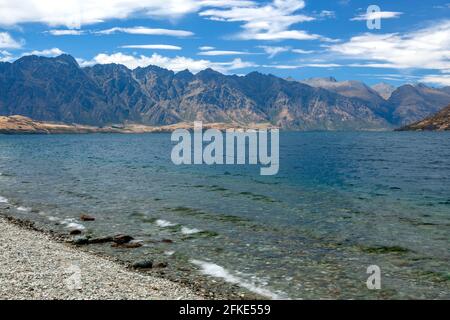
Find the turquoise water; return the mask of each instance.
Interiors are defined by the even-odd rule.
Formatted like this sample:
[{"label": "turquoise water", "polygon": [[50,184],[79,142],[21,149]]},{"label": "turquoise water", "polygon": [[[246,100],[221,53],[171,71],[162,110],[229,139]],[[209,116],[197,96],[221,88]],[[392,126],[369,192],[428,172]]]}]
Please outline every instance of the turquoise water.
[{"label": "turquoise water", "polygon": [[[9,213],[64,232],[79,224],[89,233],[96,235],[127,233],[144,242],[145,246],[134,250],[113,250],[108,247],[98,248],[128,261],[150,257],[169,262],[168,272],[175,274],[181,265],[196,274],[215,280],[221,279],[268,297],[283,298],[450,298],[450,133],[373,132],[361,133],[297,133],[283,132],[280,137],[280,173],[266,178],[259,175],[259,167],[239,166],[174,166],[170,160],[171,147],[170,134],[120,135],[108,134],[96,135],[0,136],[0,210],[9,207]],[[378,265],[382,272],[382,291],[373,291],[366,288],[366,270],[369,265]],[[95,222],[77,222],[80,213],[89,213],[97,218]],[[174,243],[162,243],[161,239],[171,239]]]}]

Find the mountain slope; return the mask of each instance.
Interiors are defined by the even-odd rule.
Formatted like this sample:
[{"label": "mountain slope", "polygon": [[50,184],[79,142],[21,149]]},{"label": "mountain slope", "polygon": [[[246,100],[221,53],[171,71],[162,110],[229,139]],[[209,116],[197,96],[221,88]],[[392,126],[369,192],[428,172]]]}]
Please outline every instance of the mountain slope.
[{"label": "mountain slope", "polygon": [[420,121],[402,128],[399,130],[406,131],[450,131],[450,105],[436,114],[432,116]]},{"label": "mountain slope", "polygon": [[[244,77],[223,75],[209,68],[195,75],[186,70],[178,73],[154,66],[132,70],[118,64],[98,65],[87,68],[80,68],[74,59],[67,54],[54,58],[47,58],[32,56],[24,57],[13,63],[0,63],[0,115],[22,115],[37,120],[95,125],[100,126],[109,124],[130,122],[151,125],[167,125],[186,121],[201,120],[208,123],[216,122],[241,124],[269,122],[284,128],[306,130],[341,130],[390,128],[389,117],[380,109],[378,104],[345,93],[341,94],[308,85],[254,72]],[[368,88],[371,94],[377,95],[374,91]],[[377,101],[384,100],[378,96]]]},{"label": "mountain slope", "polygon": [[445,89],[435,89],[422,84],[416,85],[404,85],[395,90],[388,101],[394,108],[393,117],[393,122],[402,125],[410,124],[425,118],[437,112],[450,103],[450,92],[446,92]]},{"label": "mountain slope", "polygon": [[364,103],[375,114],[389,121],[392,121],[392,113],[393,111],[391,107],[379,94],[379,93],[362,82],[358,81],[338,81],[332,77],[327,78],[312,78],[300,81],[311,86],[328,90],[349,98],[358,99]]},{"label": "mountain slope", "polygon": [[54,59],[33,56],[21,58],[12,64],[3,64],[0,75],[0,114],[5,115],[23,115],[38,120],[46,120],[83,123],[88,124],[119,121],[121,120],[111,113],[102,90],[86,74],[72,57],[67,55],[63,55]]},{"label": "mountain slope", "polygon": [[330,77],[331,78],[313,78],[301,81],[301,82],[314,87],[317,87],[332,91],[344,96],[352,98],[358,98],[362,100],[367,102],[378,103],[378,104],[383,103],[382,97],[374,90],[363,83],[358,81],[338,81],[334,78]]},{"label": "mountain slope", "polygon": [[372,86],[371,88],[377,92],[383,99],[388,100],[396,89],[395,87],[389,84],[385,83],[379,83],[377,84]]}]

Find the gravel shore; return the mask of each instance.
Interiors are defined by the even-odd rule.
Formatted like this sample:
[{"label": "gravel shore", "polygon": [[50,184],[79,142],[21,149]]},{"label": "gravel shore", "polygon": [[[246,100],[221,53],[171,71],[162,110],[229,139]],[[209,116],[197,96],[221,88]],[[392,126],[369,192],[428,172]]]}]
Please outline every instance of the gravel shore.
[{"label": "gravel shore", "polygon": [[68,244],[58,242],[46,234],[19,226],[8,221],[0,216],[0,300],[31,299],[94,299],[140,299],[151,300],[198,299],[202,298],[189,289],[170,281],[130,270],[120,264],[87,252],[82,251]]}]

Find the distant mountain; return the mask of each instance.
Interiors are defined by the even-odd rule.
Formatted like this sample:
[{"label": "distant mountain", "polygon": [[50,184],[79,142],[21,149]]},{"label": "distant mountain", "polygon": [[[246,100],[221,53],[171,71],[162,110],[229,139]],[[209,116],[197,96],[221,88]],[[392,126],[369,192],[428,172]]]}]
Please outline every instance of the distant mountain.
[{"label": "distant mountain", "polygon": [[340,94],[347,97],[354,98],[358,98],[362,100],[371,102],[376,103],[382,103],[383,100],[379,94],[374,90],[366,85],[362,82],[356,81],[338,81],[332,77],[327,78],[314,78],[303,80],[301,82],[314,87],[318,87],[332,91]]},{"label": "distant mountain", "polygon": [[432,116],[420,121],[402,128],[399,130],[406,131],[441,131],[450,130],[450,105],[436,114]]},{"label": "distant mountain", "polygon": [[244,76],[224,75],[209,68],[194,75],[187,70],[178,73],[154,66],[131,70],[122,65],[111,64],[80,68],[75,59],[68,54],[53,58],[31,56],[23,57],[13,63],[0,63],[0,116],[22,115],[37,121],[51,121],[96,126],[130,123],[157,126],[200,120],[206,123],[227,123],[241,125],[256,123],[267,123],[287,129],[302,130],[347,130],[386,129],[414,122],[424,118],[450,103],[450,87],[439,89],[431,88],[424,85],[407,85],[397,88],[387,101],[375,90],[358,81],[338,81],[333,78],[321,78],[309,79],[302,82],[254,72]]},{"label": "distant mountain", "polygon": [[450,94],[450,86],[448,86],[441,89],[441,90]]},{"label": "distant mountain", "polygon": [[405,125],[410,124],[425,118],[437,112],[446,106],[450,104],[450,93],[447,88],[441,89],[431,88],[423,84],[418,84],[416,85],[405,85],[398,88],[394,91],[388,101],[388,102],[394,109],[392,117],[392,122],[401,125]]},{"label": "distant mountain", "polygon": [[101,126],[111,124],[119,124],[129,122],[148,125],[167,125],[186,121],[201,120],[208,123],[214,122],[244,124],[253,123],[270,123],[287,129],[306,130],[340,130],[379,129],[388,128],[392,126],[386,119],[373,110],[370,104],[359,98],[353,98],[327,90],[312,87],[302,83],[287,81],[277,77],[253,72],[244,77],[224,75],[213,70],[208,69],[194,75],[187,70],[177,73],[154,66],[132,70],[118,64],[100,65],[81,69],[74,58],[68,55],[63,55],[55,58],[48,58],[31,56],[24,57],[13,63],[0,63],[0,115],[21,115],[42,121],[53,121]]},{"label": "distant mountain", "polygon": [[362,82],[358,81],[338,81],[332,77],[326,78],[312,78],[300,81],[303,83],[311,86],[325,89],[350,98],[359,99],[369,107],[374,113],[390,122],[392,121],[392,109],[385,99],[381,97],[379,93]]},{"label": "distant mountain", "polygon": [[387,100],[391,97],[392,93],[396,90],[396,87],[386,83],[379,83],[377,84],[372,86],[371,88],[377,92],[383,99]]},{"label": "distant mountain", "polygon": [[435,113],[450,103],[450,87],[439,89],[429,87],[423,84],[409,85],[405,85],[396,89],[392,86],[388,84],[382,83],[376,85],[371,88],[361,82],[355,81],[338,81],[332,77],[327,78],[313,78],[301,81],[303,83],[329,90],[348,97],[360,99],[377,115],[385,119],[391,123],[400,126],[409,124],[417,121]]}]

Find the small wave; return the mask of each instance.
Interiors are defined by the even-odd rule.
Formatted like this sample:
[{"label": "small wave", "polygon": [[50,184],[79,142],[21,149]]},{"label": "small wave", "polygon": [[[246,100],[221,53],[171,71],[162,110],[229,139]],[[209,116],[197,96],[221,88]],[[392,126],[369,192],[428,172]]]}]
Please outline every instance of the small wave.
[{"label": "small wave", "polygon": [[0,196],[0,203],[8,203],[9,202],[7,198]]},{"label": "small wave", "polygon": [[201,268],[201,273],[218,278],[220,278],[229,283],[235,284],[240,286],[254,293],[273,299],[284,299],[283,295],[278,294],[271,291],[265,288],[260,287],[243,279],[232,274],[227,270],[220,266],[216,264],[199,260],[191,260],[191,263]]},{"label": "small wave", "polygon": [[155,222],[159,227],[163,228],[176,226],[177,224],[164,220],[160,219],[156,220]]},{"label": "small wave", "polygon": [[175,251],[165,251],[164,254],[168,256],[173,256],[171,255],[175,254]]},{"label": "small wave", "polygon": [[20,206],[18,208],[17,206],[17,210],[21,212],[30,212],[31,210],[31,209],[26,207]]},{"label": "small wave", "polygon": [[48,215],[47,219],[52,222],[58,221],[59,219],[57,217],[49,216]]},{"label": "small wave", "polygon": [[73,219],[66,219],[62,221],[62,224],[66,226],[67,229],[76,230],[85,230],[85,226],[79,223],[75,222],[75,220]]},{"label": "small wave", "polygon": [[201,232],[201,230],[194,228],[190,228],[182,226],[184,227],[181,228],[181,232],[186,235],[189,235],[199,233]]},{"label": "small wave", "polygon": [[66,225],[66,228],[70,229],[81,230],[85,230],[85,227],[82,225],[78,223],[70,223]]}]

